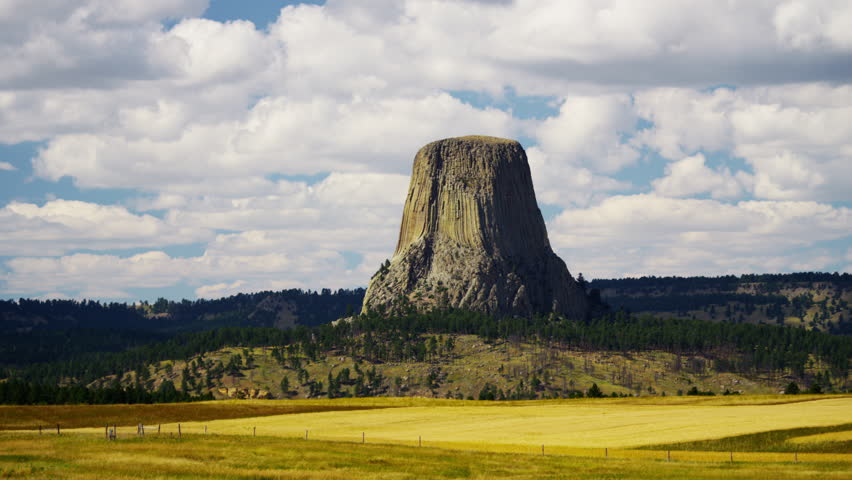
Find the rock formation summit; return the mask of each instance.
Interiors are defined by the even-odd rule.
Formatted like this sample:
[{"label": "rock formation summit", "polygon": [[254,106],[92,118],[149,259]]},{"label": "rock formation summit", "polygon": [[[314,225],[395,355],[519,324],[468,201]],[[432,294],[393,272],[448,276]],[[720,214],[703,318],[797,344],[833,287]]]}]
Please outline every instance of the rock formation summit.
[{"label": "rock formation summit", "polygon": [[523,148],[517,141],[485,136],[467,136],[436,141],[425,146],[416,154],[396,250],[390,262],[386,262],[371,280],[364,299],[363,310],[396,311],[407,304],[423,311],[436,307],[451,307],[504,316],[558,313],[571,318],[585,318],[590,310],[590,302],[583,289],[572,277],[565,264],[551,249],[542,215],[537,205],[527,158]]}]

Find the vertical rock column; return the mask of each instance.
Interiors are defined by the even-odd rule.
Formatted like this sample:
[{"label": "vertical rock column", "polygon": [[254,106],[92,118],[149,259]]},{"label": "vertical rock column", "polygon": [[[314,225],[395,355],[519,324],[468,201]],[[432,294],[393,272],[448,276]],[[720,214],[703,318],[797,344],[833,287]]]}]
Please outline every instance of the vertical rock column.
[{"label": "vertical rock column", "polygon": [[585,293],[572,277],[564,263],[551,249],[543,218],[537,206],[526,154],[519,142],[494,137],[470,136],[436,141],[423,147],[416,155],[397,246],[389,268],[380,270],[370,282],[363,305],[364,310],[383,308],[390,312],[407,302],[421,309],[449,306],[503,316],[555,312],[574,318],[586,317],[589,307]]}]

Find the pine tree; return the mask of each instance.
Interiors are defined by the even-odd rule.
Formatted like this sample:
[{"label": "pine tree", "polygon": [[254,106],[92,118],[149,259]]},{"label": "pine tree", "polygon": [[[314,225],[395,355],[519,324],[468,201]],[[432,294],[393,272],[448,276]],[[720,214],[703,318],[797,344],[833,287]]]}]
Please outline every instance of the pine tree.
[{"label": "pine tree", "polygon": [[598,384],[594,383],[593,384],[589,389],[586,394],[587,397],[592,398],[600,398],[605,397],[603,393],[597,385]]}]

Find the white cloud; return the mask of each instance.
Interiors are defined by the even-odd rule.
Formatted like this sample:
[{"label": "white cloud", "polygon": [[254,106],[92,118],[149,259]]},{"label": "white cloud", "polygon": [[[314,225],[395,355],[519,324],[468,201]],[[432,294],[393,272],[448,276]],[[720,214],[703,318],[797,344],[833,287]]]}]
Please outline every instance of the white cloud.
[{"label": "white cloud", "polygon": [[784,2],[776,8],[773,20],[778,41],[783,45],[795,50],[815,50],[827,48],[846,49],[852,48],[852,35],[848,27],[852,22],[852,5],[842,0],[820,0],[812,1],[793,0]]},{"label": "white cloud", "polygon": [[174,185],[189,184],[202,185],[272,173],[295,174],[311,174],[327,171],[359,171],[372,170],[408,173],[412,156],[420,146],[434,139],[473,133],[513,137],[523,124],[504,112],[492,109],[479,110],[444,93],[417,99],[393,98],[369,102],[356,99],[350,103],[337,103],[328,98],[318,97],[308,102],[297,102],[283,97],[263,99],[248,112],[242,121],[188,125],[179,138],[159,140],[149,138],[135,139],[122,136],[82,134],[57,136],[45,147],[33,162],[38,176],[53,180],[69,175],[80,187],[141,188],[153,191],[167,191]]},{"label": "white cloud", "polygon": [[52,200],[40,206],[34,204],[13,202],[0,209],[0,254],[5,256],[20,255],[58,255],[73,249],[114,249],[148,247],[157,245],[189,243],[205,240],[212,237],[207,230],[170,224],[150,215],[136,215],[119,206],[107,206],[78,201]]},{"label": "white cloud", "polygon": [[246,286],[246,282],[242,280],[237,280],[231,283],[220,283],[198,287],[195,291],[196,295],[201,298],[220,298],[233,295],[247,291],[245,288]]},{"label": "white cloud", "polygon": [[276,183],[265,181],[253,194],[241,189],[232,195],[226,191],[216,195],[211,193],[188,195],[162,195],[150,202],[143,200],[139,204],[149,207],[162,207],[171,204],[176,206],[167,210],[166,219],[170,224],[203,229],[215,229],[237,231],[263,229],[275,230],[284,228],[314,230],[319,224],[329,228],[344,228],[353,227],[372,228],[398,222],[408,185],[408,176],[393,174],[357,173],[333,173],[312,187],[303,182],[290,182],[282,180]]},{"label": "white cloud", "polygon": [[0,171],[13,171],[17,170],[11,163],[5,162],[0,161]]},{"label": "white cloud", "polygon": [[[592,274],[758,271],[824,266],[833,256],[811,245],[849,230],[848,210],[814,202],[849,202],[852,189],[852,117],[850,5],[843,1],[677,2],[513,1],[341,1],[286,7],[266,31],[244,21],[222,23],[196,18],[207,6],[207,0],[0,1],[0,142],[44,141],[33,163],[35,176],[51,182],[69,176],[79,188],[127,188],[138,193],[123,206],[99,206],[83,202],[11,203],[0,210],[0,250],[25,257],[11,260],[3,291],[122,296],[134,287],[169,287],[183,281],[204,297],[262,288],[364,285],[378,263],[392,253],[412,159],[419,146],[438,138],[476,133],[534,140],[528,154],[539,201],[568,208],[552,225],[554,243]],[[545,120],[519,120],[507,112],[465,104],[444,92],[461,89],[501,96],[508,88],[516,93],[552,96],[562,102],[558,114]],[[629,183],[634,170],[648,167],[639,154],[647,146],[672,161],[652,184]],[[204,256],[174,259],[155,249],[186,242],[207,242]],[[155,251],[133,257],[68,255],[69,250],[147,248]],[[322,173],[328,177],[314,185],[279,178]],[[360,253],[362,264],[347,270],[342,251]],[[735,202],[747,193],[773,202]],[[718,156],[741,157],[726,164],[709,163]],[[699,194],[734,203],[681,198]],[[737,88],[695,89],[732,82]],[[179,21],[167,29],[160,22],[168,17]],[[652,187],[655,194],[625,196]],[[654,125],[637,131],[641,118]],[[163,219],[139,212],[162,211]]]},{"label": "white cloud", "polygon": [[831,262],[822,250],[811,247],[816,242],[846,238],[852,230],[852,210],[813,202],[741,201],[733,205],[711,200],[665,198],[651,194],[626,196],[613,196],[590,208],[566,210],[549,225],[551,241],[572,268],[598,278],[627,275],[705,275],[756,272],[800,270],[802,265],[815,265],[822,262],[818,270]]},{"label": "white cloud", "polygon": [[5,291],[10,293],[21,292],[46,292],[57,291],[68,292],[74,297],[89,297],[128,298],[127,290],[138,288],[166,288],[185,283],[198,285],[196,293],[200,295],[213,295],[230,292],[239,287],[243,291],[311,286],[318,279],[323,286],[334,288],[351,287],[362,284],[362,275],[353,276],[338,273],[345,270],[343,258],[335,252],[316,249],[308,253],[292,256],[280,253],[272,254],[225,256],[209,255],[187,258],[173,258],[162,252],[152,251],[124,258],[111,255],[77,254],[55,258],[19,257],[6,262]]},{"label": "white cloud", "polygon": [[639,115],[653,123],[652,129],[642,131],[639,136],[643,143],[657,150],[665,157],[672,159],[681,158],[699,149],[714,151],[733,148],[733,128],[728,117],[728,112],[734,109],[737,99],[736,92],[723,87],[704,94],[690,89],[674,88],[660,88],[637,92],[635,96],[636,109]]},{"label": "white cloud", "polygon": [[622,137],[633,133],[637,120],[630,97],[625,95],[568,97],[564,101],[557,116],[546,119],[536,128],[535,133],[541,148],[550,154],[561,156],[571,163],[584,165],[594,171],[612,173],[632,164],[639,158],[639,152],[632,146],[623,142]]},{"label": "white cloud", "polygon": [[161,27],[159,23],[161,19],[200,14],[207,6],[206,0],[195,0],[135,2],[125,0],[116,2],[106,0],[27,2],[13,0],[4,2],[0,12],[0,59],[0,87],[18,88],[84,86],[107,86],[139,79],[151,78],[161,73],[149,61],[148,50]]},{"label": "white cloud", "polygon": [[613,192],[630,190],[634,187],[628,183],[593,173],[590,169],[577,165],[561,155],[546,153],[538,147],[532,147],[526,150],[533,179],[537,200],[542,203],[564,206],[586,206],[601,200]]},{"label": "white cloud", "polygon": [[196,18],[182,21],[166,32],[155,37],[152,51],[147,52],[151,59],[177,78],[179,86],[196,86],[202,83],[218,83],[238,81],[240,76],[275,68],[285,53],[249,21],[236,21],[224,23]]},{"label": "white cloud", "polygon": [[655,191],[662,196],[685,197],[708,193],[714,198],[739,198],[753,181],[749,175],[743,172],[739,172],[735,175],[726,167],[721,167],[716,170],[706,167],[704,155],[700,153],[666,165],[666,176],[652,181],[653,186]]},{"label": "white cloud", "polygon": [[729,151],[733,156],[742,157],[752,169],[754,178],[754,194],[757,198],[787,200],[811,199],[825,201],[849,201],[852,181],[852,87],[845,85],[808,84],[736,89],[719,89],[705,93],[684,89],[655,89],[637,93],[636,102],[639,115],[653,122],[655,127],[640,132],[636,141],[648,145],[670,159],[682,158],[698,151]]}]

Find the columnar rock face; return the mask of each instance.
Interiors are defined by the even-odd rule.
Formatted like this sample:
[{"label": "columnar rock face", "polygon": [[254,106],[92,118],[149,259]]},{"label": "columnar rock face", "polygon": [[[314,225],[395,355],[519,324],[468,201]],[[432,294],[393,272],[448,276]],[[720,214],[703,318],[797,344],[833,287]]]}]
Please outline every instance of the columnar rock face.
[{"label": "columnar rock face", "polygon": [[551,249],[543,218],[537,205],[526,155],[521,145],[516,141],[491,137],[471,136],[441,140],[426,145],[416,155],[397,246],[389,266],[383,266],[372,279],[366,293],[363,309],[393,311],[407,304],[423,309],[448,306],[503,316],[556,312],[572,318],[583,318],[589,313],[589,302],[584,291],[571,276],[565,264]]}]

